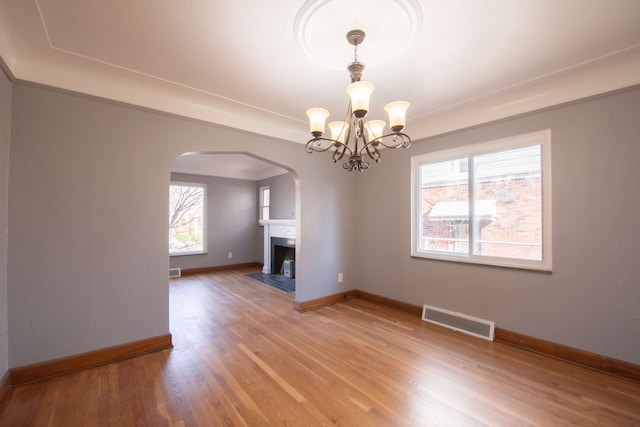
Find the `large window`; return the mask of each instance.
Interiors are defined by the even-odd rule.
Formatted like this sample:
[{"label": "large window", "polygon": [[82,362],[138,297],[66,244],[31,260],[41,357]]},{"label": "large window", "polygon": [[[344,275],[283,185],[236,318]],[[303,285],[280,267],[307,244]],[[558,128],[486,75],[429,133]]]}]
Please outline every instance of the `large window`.
[{"label": "large window", "polygon": [[513,267],[547,270],[551,270],[551,196],[550,131],[542,131],[497,141],[416,156],[412,160],[412,256]]},{"label": "large window", "polygon": [[170,255],[178,255],[201,254],[206,252],[206,219],[206,202],[206,188],[204,184],[188,183],[171,183],[170,187],[169,210],[169,251]]}]

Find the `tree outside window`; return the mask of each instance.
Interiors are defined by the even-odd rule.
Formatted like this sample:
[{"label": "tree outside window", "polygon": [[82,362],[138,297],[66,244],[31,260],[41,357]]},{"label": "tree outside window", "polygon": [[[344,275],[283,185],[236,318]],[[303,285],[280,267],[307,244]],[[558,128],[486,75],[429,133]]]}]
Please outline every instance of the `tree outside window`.
[{"label": "tree outside window", "polygon": [[205,186],[201,184],[172,183],[170,186],[169,209],[169,251],[170,255],[182,255],[206,252],[205,239]]}]

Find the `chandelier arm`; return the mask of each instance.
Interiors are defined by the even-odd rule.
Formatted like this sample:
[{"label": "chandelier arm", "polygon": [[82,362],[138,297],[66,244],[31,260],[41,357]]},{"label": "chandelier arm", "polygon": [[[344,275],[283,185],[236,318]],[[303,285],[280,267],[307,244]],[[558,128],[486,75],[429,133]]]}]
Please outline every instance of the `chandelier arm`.
[{"label": "chandelier arm", "polygon": [[[344,121],[348,126],[344,144],[348,146],[349,146],[351,139],[352,132],[354,131],[354,127],[350,124],[350,120],[352,117],[352,106],[350,98],[349,101],[348,108],[347,110]],[[356,151],[354,149],[350,149],[350,154],[352,154]],[[357,150],[357,145],[356,148]]]},{"label": "chandelier arm", "polygon": [[[354,152],[360,154],[362,153],[367,144],[364,135],[364,123],[362,118],[356,118],[354,123],[355,127],[354,142]],[[359,148],[359,141],[362,140],[362,148]]]},{"label": "chandelier arm", "polygon": [[[352,154],[352,150],[344,144],[338,141],[328,138],[316,137],[309,140],[305,145],[305,151],[309,153],[316,152],[324,152],[334,148],[338,149],[343,146],[349,151],[349,154]],[[327,147],[320,145],[322,141],[326,141],[330,143]]]},{"label": "chandelier arm", "polygon": [[351,151],[350,150],[348,146],[341,143],[338,143],[341,145],[335,145],[336,148],[332,156],[332,158],[334,162],[335,163],[343,158],[347,150]]},{"label": "chandelier arm", "polygon": [[[411,144],[411,138],[407,134],[400,132],[396,133],[392,133],[381,136],[367,143],[366,146],[374,146],[381,145],[387,148],[393,148],[391,149],[400,148],[409,148]],[[386,143],[385,140],[389,140],[390,137],[393,142],[393,144]]]},{"label": "chandelier arm", "polygon": [[376,147],[371,145],[372,144],[368,144],[363,148],[366,148],[366,151],[369,157],[377,163],[380,163],[380,160],[381,156],[379,151]]},{"label": "chandelier arm", "polygon": [[348,125],[347,132],[344,142],[345,146],[349,149],[349,154],[351,155],[356,153],[357,149],[357,145],[353,148],[350,146],[352,137],[352,133],[357,136],[357,133],[352,125],[349,125],[349,119],[352,115],[352,106],[350,100],[346,116],[344,122]]},{"label": "chandelier arm", "polygon": [[370,167],[370,163],[364,161],[361,155],[352,155],[347,162],[343,163],[343,169],[350,171],[356,170],[360,172],[364,171]]}]

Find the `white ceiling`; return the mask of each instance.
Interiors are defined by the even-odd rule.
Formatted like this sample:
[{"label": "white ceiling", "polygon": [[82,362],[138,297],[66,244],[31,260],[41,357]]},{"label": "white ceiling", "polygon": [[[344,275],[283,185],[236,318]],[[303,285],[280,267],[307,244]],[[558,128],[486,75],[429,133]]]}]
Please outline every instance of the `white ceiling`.
[{"label": "white ceiling", "polygon": [[348,29],[361,28],[368,34],[357,55],[368,66],[363,77],[376,85],[370,116],[383,118],[382,104],[399,99],[411,102],[406,131],[413,140],[629,86],[640,84],[640,0],[273,0],[132,0],[0,0],[0,55],[15,78],[160,110],[274,137],[304,143],[309,138],[305,112],[308,107],[323,106],[333,112],[332,117],[341,119],[346,109],[347,64],[353,59],[353,50],[344,37]]}]

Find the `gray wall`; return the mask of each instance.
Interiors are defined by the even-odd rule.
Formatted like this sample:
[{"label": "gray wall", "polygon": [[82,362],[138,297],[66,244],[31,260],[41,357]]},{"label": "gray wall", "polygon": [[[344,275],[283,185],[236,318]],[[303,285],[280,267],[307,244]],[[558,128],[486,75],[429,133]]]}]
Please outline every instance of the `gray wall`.
[{"label": "gray wall", "polygon": [[9,181],[9,152],[11,132],[11,117],[12,85],[0,68],[0,380],[8,370],[8,310],[7,265],[8,203]]},{"label": "gray wall", "polygon": [[[354,208],[350,195],[354,190],[354,181],[325,156],[307,154],[301,145],[75,95],[18,84],[13,86],[12,168],[9,196],[9,215],[8,298],[11,309],[9,313],[9,366],[14,367],[169,333],[167,230],[168,190],[171,164],[183,152],[225,152],[250,153],[283,166],[292,172],[300,188],[296,301],[303,302],[354,287],[346,278],[355,276],[353,253],[349,233],[354,226],[348,215]],[[345,284],[337,284],[337,272],[345,272]]]},{"label": "gray wall", "polygon": [[[384,151],[381,164],[358,176],[357,203],[360,214],[357,226],[359,289],[418,305],[428,304],[495,321],[498,327],[638,364],[640,360],[640,194],[637,187],[640,182],[640,89],[626,91],[415,143],[409,150]],[[552,129],[553,271],[548,273],[410,258],[410,160],[412,155],[526,133],[544,129]]]},{"label": "gray wall", "polygon": [[[171,173],[171,181],[201,183],[207,185],[207,222],[207,255],[197,255],[173,256],[169,258],[171,267],[179,267],[183,269],[208,267],[255,262],[262,262],[263,256],[263,232],[258,223],[258,209],[256,181],[184,174]],[[228,252],[232,252],[232,259],[228,258]]]},{"label": "gray wall", "polygon": [[[258,181],[258,188],[266,186],[270,186],[270,219],[292,219],[296,218],[296,206],[295,183],[290,174],[284,174]],[[258,195],[258,204],[259,202],[259,193]]]},{"label": "gray wall", "polygon": [[[11,90],[4,80],[0,83],[1,165],[6,182],[7,123],[12,115],[8,218],[9,226],[7,267],[0,265],[0,278],[7,273],[7,285],[0,284],[0,304],[9,305],[8,364],[9,368],[168,333],[167,222],[169,172],[174,159],[186,151],[251,153],[290,169],[299,190],[296,300],[300,302],[355,288],[416,304],[427,303],[496,321],[499,327],[640,364],[640,310],[640,226],[637,220],[640,202],[636,186],[639,181],[640,89],[632,90],[414,143],[410,150],[385,150],[382,163],[361,174],[348,174],[323,155],[305,153],[301,145],[55,91],[14,84],[12,112],[7,111],[7,95]],[[410,258],[410,155],[534,131],[547,128],[552,129],[554,266],[552,274]],[[6,184],[0,186],[0,198],[7,199]],[[345,283],[339,286],[336,275],[343,271]]]}]

